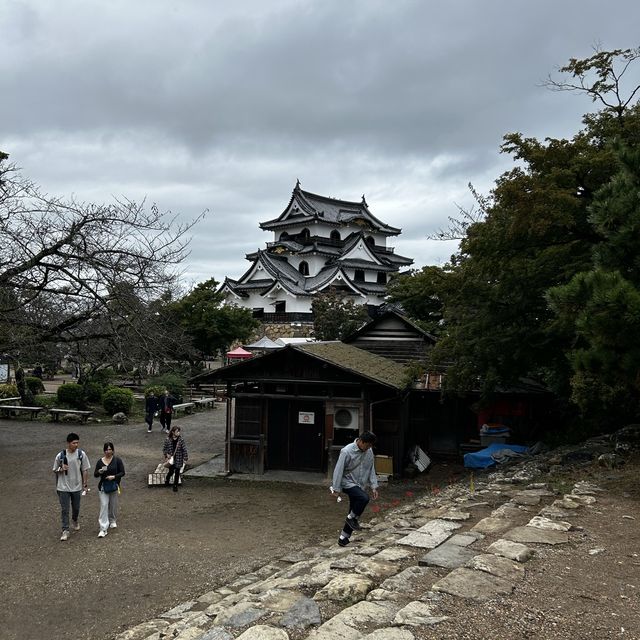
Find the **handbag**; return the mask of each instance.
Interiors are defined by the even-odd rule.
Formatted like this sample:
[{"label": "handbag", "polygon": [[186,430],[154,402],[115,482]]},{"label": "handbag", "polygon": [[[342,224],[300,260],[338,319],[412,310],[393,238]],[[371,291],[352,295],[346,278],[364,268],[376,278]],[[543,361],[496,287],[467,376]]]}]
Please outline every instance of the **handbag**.
[{"label": "handbag", "polygon": [[112,493],[118,490],[118,484],[116,480],[103,480],[102,486],[102,490],[106,493]]},{"label": "handbag", "polygon": [[174,463],[174,457],[172,456],[168,459],[164,461],[163,466],[167,467],[171,467]]}]

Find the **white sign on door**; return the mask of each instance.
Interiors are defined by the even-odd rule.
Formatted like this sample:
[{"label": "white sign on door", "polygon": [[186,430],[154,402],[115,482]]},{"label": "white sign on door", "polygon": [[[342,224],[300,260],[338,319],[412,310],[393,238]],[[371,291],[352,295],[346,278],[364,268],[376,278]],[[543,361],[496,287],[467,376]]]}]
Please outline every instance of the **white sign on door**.
[{"label": "white sign on door", "polygon": [[302,424],[314,424],[314,412],[299,412],[299,423]]}]

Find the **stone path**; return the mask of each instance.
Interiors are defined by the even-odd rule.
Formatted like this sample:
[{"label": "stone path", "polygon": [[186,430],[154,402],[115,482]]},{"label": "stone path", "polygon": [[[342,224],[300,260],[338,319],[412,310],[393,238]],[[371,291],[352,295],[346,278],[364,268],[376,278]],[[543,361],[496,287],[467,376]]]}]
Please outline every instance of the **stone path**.
[{"label": "stone path", "polygon": [[[515,487],[516,478],[493,473],[485,482],[476,482],[474,491],[460,484],[451,486],[437,496],[420,499],[389,512],[384,518],[374,519],[347,548],[338,547],[336,539],[285,557],[233,582],[173,608],[162,615],[119,634],[116,640],[235,640],[412,640],[419,637],[422,628],[435,626],[447,619],[437,611],[444,594],[480,602],[499,596],[508,596],[520,581],[526,580],[525,567],[539,546],[550,548],[570,542],[571,521],[597,501],[599,487],[585,482],[577,483],[570,494],[558,497],[546,485],[522,483],[522,488]],[[501,504],[490,511],[489,505]]]}]

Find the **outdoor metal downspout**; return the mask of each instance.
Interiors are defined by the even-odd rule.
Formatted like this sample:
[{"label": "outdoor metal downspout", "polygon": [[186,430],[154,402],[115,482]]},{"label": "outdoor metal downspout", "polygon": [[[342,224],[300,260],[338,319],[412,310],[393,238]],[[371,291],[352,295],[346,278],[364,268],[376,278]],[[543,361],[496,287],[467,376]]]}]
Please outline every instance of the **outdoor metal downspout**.
[{"label": "outdoor metal downspout", "polygon": [[227,396],[226,401],[227,405],[226,418],[225,450],[225,473],[229,474],[230,464],[230,448],[231,426],[231,422],[233,415],[232,405],[233,399],[231,395],[231,383],[227,380]]}]

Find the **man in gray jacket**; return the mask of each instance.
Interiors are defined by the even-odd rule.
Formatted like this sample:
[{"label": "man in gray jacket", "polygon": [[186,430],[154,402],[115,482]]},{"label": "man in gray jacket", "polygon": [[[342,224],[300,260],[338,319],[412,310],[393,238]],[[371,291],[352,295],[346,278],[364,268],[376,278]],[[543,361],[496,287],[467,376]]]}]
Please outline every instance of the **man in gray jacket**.
[{"label": "man in gray jacket", "polygon": [[332,493],[338,493],[342,491],[349,496],[349,512],[338,541],[339,546],[346,546],[350,541],[350,537],[354,530],[361,530],[358,519],[363,512],[370,499],[366,491],[367,487],[371,487],[371,492],[374,499],[378,498],[378,484],[374,464],[374,457],[372,448],[376,441],[376,436],[371,432],[364,432],[352,443],[342,448],[333,475]]}]

